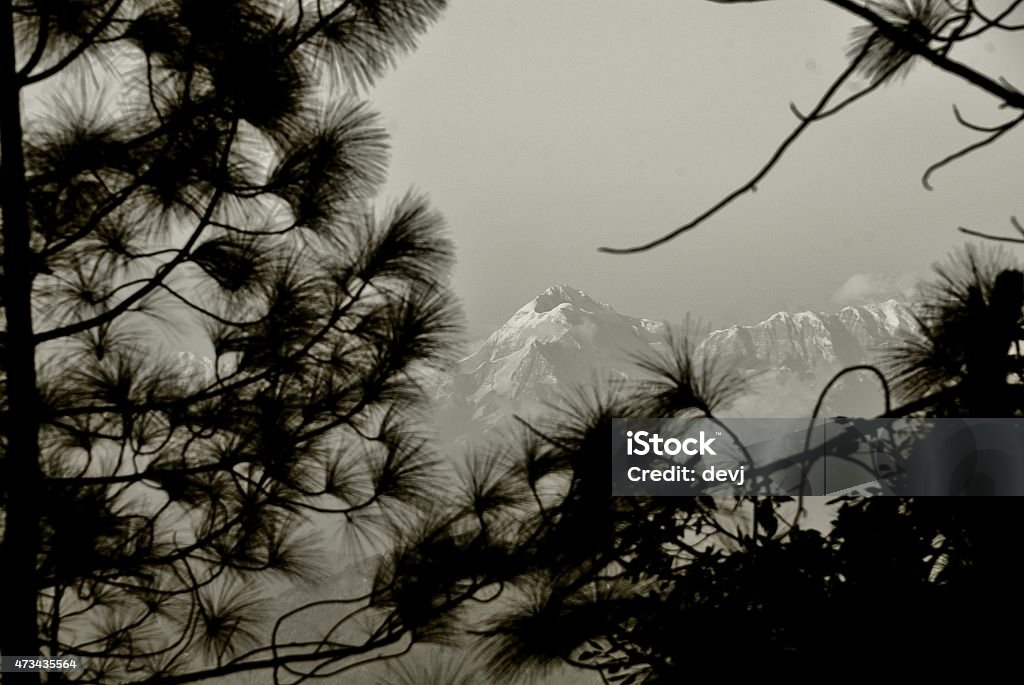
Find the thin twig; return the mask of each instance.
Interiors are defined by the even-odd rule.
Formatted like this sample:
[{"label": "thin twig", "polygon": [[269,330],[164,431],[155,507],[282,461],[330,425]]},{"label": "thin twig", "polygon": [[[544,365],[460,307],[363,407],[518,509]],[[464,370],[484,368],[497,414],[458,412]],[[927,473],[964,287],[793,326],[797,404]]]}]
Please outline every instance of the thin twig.
[{"label": "thin twig", "polygon": [[1008,124],[1005,123],[992,126],[984,126],[967,121],[962,115],[957,105],[955,103],[952,107],[956,119],[959,124],[971,130],[982,133],[990,133],[998,131]]},{"label": "thin twig", "polygon": [[1008,132],[1024,121],[1024,113],[1000,127],[988,136],[953,153],[928,167],[921,178],[922,185],[928,190],[933,190],[933,186],[929,182],[932,175],[937,171],[954,162],[967,156],[972,153],[993,143]]},{"label": "thin twig", "polygon": [[628,254],[642,252],[661,245],[698,226],[744,194],[756,191],[757,184],[764,178],[781,159],[787,150],[826,108],[829,102],[843,85],[856,71],[867,54],[872,43],[869,39],[857,56],[832,84],[811,111],[783,141],[762,168],[747,182],[727,195],[694,219],[657,239],[637,246],[625,248],[601,247],[598,251],[614,254]]},{"label": "thin twig", "polygon": [[958,230],[968,235],[985,239],[1002,242],[1006,242],[1018,244],[1024,244],[1024,228],[1017,219],[1016,217],[1011,217],[1010,222],[1022,237],[1002,236],[986,233],[961,226]]}]

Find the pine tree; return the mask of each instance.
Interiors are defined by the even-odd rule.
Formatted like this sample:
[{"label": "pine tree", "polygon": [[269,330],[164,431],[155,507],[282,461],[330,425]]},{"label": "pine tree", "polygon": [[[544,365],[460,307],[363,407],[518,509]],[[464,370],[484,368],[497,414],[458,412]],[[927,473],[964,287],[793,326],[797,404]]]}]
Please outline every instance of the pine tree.
[{"label": "pine tree", "polygon": [[[439,215],[413,193],[382,211],[374,200],[385,174],[386,137],[378,118],[358,97],[441,14],[445,0],[347,0],[271,3],[254,0],[29,0],[0,7],[0,126],[3,238],[2,546],[0,558],[5,578],[0,653],[78,658],[86,669],[66,677],[84,682],[181,682],[268,667],[336,674],[367,658],[405,650],[475,591],[479,577],[455,587],[459,566],[428,563],[461,549],[432,492],[434,470],[416,415],[429,367],[446,363],[458,317],[445,281],[452,254]],[[262,597],[266,578],[298,578],[316,572],[312,516],[339,521],[350,534],[377,535],[382,558],[368,595],[334,603],[339,631],[299,645],[265,641]],[[209,355],[209,372],[185,379],[175,347],[183,341]],[[11,674],[4,683],[40,683],[39,673]]]}]

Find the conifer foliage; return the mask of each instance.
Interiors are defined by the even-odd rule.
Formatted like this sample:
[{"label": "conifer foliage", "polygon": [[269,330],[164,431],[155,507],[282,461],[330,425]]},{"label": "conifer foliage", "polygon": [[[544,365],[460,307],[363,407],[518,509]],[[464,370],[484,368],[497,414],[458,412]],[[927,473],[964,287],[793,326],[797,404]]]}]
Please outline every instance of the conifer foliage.
[{"label": "conifer foliage", "polygon": [[[458,320],[446,283],[451,254],[439,214],[413,193],[382,211],[374,199],[386,173],[387,145],[381,122],[359,97],[444,10],[445,0],[325,0],[289,2],[246,0],[28,0],[0,7],[0,132],[2,136],[3,283],[2,510],[4,593],[0,653],[76,657],[87,667],[74,674],[5,674],[2,682],[184,682],[272,666],[284,680],[341,671],[368,657],[407,648],[415,630],[456,604],[430,598],[451,588],[438,576],[426,590],[411,574],[390,573],[423,542],[445,538],[444,527],[422,514],[432,497],[432,458],[416,428],[416,409],[429,368],[446,362]],[[340,521],[349,540],[376,535],[392,553],[371,594],[337,606],[338,630],[312,641],[283,644],[279,628],[269,638],[261,588],[266,580],[292,579],[317,572],[311,516]],[[183,344],[210,359],[207,373],[186,375],[178,357]]]}]

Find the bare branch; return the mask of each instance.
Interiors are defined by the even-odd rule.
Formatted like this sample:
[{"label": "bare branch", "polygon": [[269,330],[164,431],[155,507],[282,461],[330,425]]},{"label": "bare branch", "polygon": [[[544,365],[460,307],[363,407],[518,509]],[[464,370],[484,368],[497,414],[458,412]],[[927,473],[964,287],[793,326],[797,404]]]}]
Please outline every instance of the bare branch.
[{"label": "bare branch", "polygon": [[[747,192],[755,192],[758,184],[780,160],[788,149],[812,122],[833,115],[874,90],[886,78],[877,78],[873,84],[830,109],[828,103],[840,87],[855,71],[866,55],[871,44],[869,39],[855,59],[832,85],[811,112],[805,115],[794,104],[789,106],[801,123],[779,146],[763,167],[748,182],[731,192],[693,220],[650,242],[627,248],[600,247],[599,251],[614,254],[628,254],[642,252],[661,245],[700,225]],[[861,17],[876,27],[877,33],[912,53],[1000,98],[1005,106],[1024,109],[1024,95],[1004,79],[994,80],[961,63],[951,60],[946,54],[953,40],[963,39],[966,22],[959,26],[943,51],[934,50],[918,37],[899,27],[892,25],[872,10],[849,0],[825,0]],[[938,169],[995,141],[1020,122],[1020,118],[995,129],[992,136],[961,150],[929,167],[922,178],[923,185],[930,190],[928,179]],[[709,0],[721,4],[743,4],[768,0]],[[962,119],[957,109],[954,114],[962,124],[971,128],[976,128]],[[903,63],[893,65],[885,75],[893,74]],[[1018,2],[996,19],[1002,19],[1017,6]]]},{"label": "bare branch", "polygon": [[1022,237],[1002,236],[985,233],[964,227],[958,227],[958,230],[968,235],[985,239],[1001,242],[1006,242],[1018,244],[1024,244],[1024,228],[1016,217],[1011,217],[1010,222]]},{"label": "bare branch", "polygon": [[990,135],[949,155],[929,167],[922,176],[921,183],[928,190],[934,190],[929,181],[932,174],[951,163],[967,156],[972,153],[993,143],[1008,132],[1024,121],[1024,113],[1013,120],[999,127]]},{"label": "bare branch", "polygon": [[788,149],[818,117],[827,108],[828,104],[841,87],[856,71],[867,54],[871,43],[870,39],[859,54],[834,81],[808,115],[801,120],[799,124],[782,142],[762,168],[747,182],[730,193],[696,218],[659,238],[638,246],[623,248],[601,247],[599,251],[612,254],[628,254],[642,252],[661,245],[700,225],[746,193],[756,191],[757,184],[764,179],[784,155]]},{"label": "bare branch", "polygon": [[[821,120],[837,114],[850,105],[878,89],[887,82],[889,78],[899,70],[901,65],[895,64],[885,71],[870,84],[831,108],[824,110],[812,118],[815,120]],[[790,108],[796,117],[803,121],[812,117],[805,115],[796,107],[795,103],[791,103]]]},{"label": "bare branch", "polygon": [[992,18],[989,18],[979,10],[974,2],[970,2],[971,15],[978,18],[982,22],[983,26],[975,31],[964,34],[960,36],[960,40],[975,37],[990,29],[994,28],[1009,32],[1024,30],[1024,24],[1006,24],[1002,21],[1010,16],[1015,10],[1019,8],[1024,0],[1015,0],[1009,5],[999,14]]},{"label": "bare branch", "polygon": [[1004,242],[1020,244],[1024,244],[1024,238],[1019,238],[1011,236],[1002,236],[985,233],[960,226],[958,230],[963,233],[971,236],[1000,242]]},{"label": "bare branch", "polygon": [[954,103],[953,108],[954,115],[958,123],[966,128],[977,132],[986,133],[990,133],[998,131],[1008,124],[1004,124],[1006,123],[993,126],[985,126],[973,123],[965,119],[960,112],[958,107]]}]

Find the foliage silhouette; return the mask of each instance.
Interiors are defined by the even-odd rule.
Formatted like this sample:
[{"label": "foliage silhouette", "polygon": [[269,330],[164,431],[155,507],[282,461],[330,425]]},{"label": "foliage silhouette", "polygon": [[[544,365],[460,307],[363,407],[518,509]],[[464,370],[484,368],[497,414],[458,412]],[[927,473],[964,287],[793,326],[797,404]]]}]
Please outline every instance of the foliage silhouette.
[{"label": "foliage silhouette", "polygon": [[[1012,611],[1024,605],[1016,580],[1021,554],[1012,543],[1016,502],[1011,498],[875,497],[838,499],[831,526],[821,531],[801,525],[802,502],[786,498],[611,498],[608,474],[612,417],[649,416],[648,406],[666,416],[715,416],[739,391],[739,380],[727,369],[694,357],[692,345],[676,345],[674,357],[648,360],[657,380],[569,405],[568,414],[544,429],[534,428],[527,474],[547,474],[538,464],[555,464],[566,471],[564,496],[544,508],[523,547],[548,563],[511,581],[509,602],[478,631],[496,678],[528,677],[564,662],[599,673],[606,683],[675,683],[689,677],[720,674],[740,663],[754,668],[825,669],[851,663],[916,675],[942,672],[953,653],[984,669],[1013,660],[1013,632],[984,617],[996,607]],[[888,352],[894,387],[907,404],[893,409],[895,415],[960,417],[985,408],[990,416],[1021,416],[1024,402],[1014,391],[1019,362],[1016,345],[1023,336],[1020,270],[1006,255],[969,246],[938,267],[936,282],[921,289],[920,335]]]},{"label": "foliage silhouette", "polygon": [[[496,673],[510,675],[560,659],[600,672],[605,682],[649,684],[729,671],[726,653],[753,665],[841,669],[858,657],[870,668],[924,675],[941,672],[955,654],[982,669],[1012,662],[1014,640],[985,617],[985,610],[1018,611],[1024,603],[1015,579],[1021,558],[1011,523],[1019,514],[1012,499],[953,500],[923,497],[850,499],[841,502],[829,533],[801,529],[790,502],[772,500],[706,501],[696,513],[693,501],[681,501],[677,512],[658,514],[637,497],[630,503],[641,514],[631,521],[643,530],[644,548],[630,547],[623,516],[610,501],[611,521],[603,522],[599,562],[561,594],[540,581],[527,602],[490,626]],[[1024,412],[1019,351],[1024,290],[1020,267],[1004,256],[968,248],[939,271],[939,280],[924,296],[919,336],[892,351],[883,370],[873,369],[903,404],[887,407],[887,416],[1018,417]],[[975,142],[940,159],[923,172],[922,185],[931,191],[934,172],[997,141],[1024,122],[1022,89],[950,56],[965,43],[1020,31],[1020,0],[1008,0],[994,13],[973,2],[825,0],[865,21],[851,35],[848,64],[809,111],[790,106],[799,123],[749,180],[673,230],[636,246],[599,249],[614,254],[636,253],[658,247],[703,224],[745,194],[753,192],[810,126],[834,115],[907,73],[915,63],[926,62],[993,96],[999,108],[1010,110],[1005,122],[991,127],[973,123],[953,106],[955,121],[978,136]],[[601,472],[608,455],[592,452],[593,464],[572,477]],[[960,226],[964,233],[1019,244],[1024,238],[991,235]],[[858,75],[867,80],[851,95],[840,94]],[[641,394],[620,406],[627,408],[652,402]],[[712,0],[726,5],[767,0]],[[666,521],[686,521],[683,534]],[[680,398],[696,384],[681,383]],[[674,396],[661,388],[658,398]]]},{"label": "foliage silhouette", "polygon": [[[0,115],[3,230],[3,545],[0,552],[7,590],[0,639],[3,654],[78,657],[86,667],[73,675],[49,674],[45,681],[181,683],[269,668],[278,683],[334,674],[407,650],[416,640],[443,639],[453,612],[491,580],[453,558],[486,559],[488,547],[460,526],[464,511],[434,494],[439,475],[417,412],[431,369],[448,363],[459,320],[446,283],[451,254],[440,216],[419,195],[409,194],[382,213],[373,204],[387,167],[386,137],[377,116],[357,98],[441,14],[444,0],[348,0],[284,3],[220,0],[29,1],[0,8]],[[323,574],[316,529],[332,523],[367,548],[348,553],[382,559],[369,590],[293,608],[268,630],[267,593],[287,582]],[[290,626],[318,608],[334,610],[332,627],[308,639],[292,640]],[[206,371],[188,374],[174,348],[184,344],[210,360]],[[41,675],[8,673],[3,683],[39,683]]]},{"label": "foliage silhouette", "polygon": [[1020,395],[1021,365],[1019,346],[1022,336],[1021,310],[1024,305],[1024,275],[1014,260],[1000,250],[983,250],[969,245],[964,251],[955,254],[948,264],[937,267],[939,279],[927,289],[918,320],[919,335],[905,341],[892,352],[888,366],[898,394],[904,402],[920,402],[935,397],[928,414],[935,416],[1009,417],[1020,415],[1024,400]]}]

